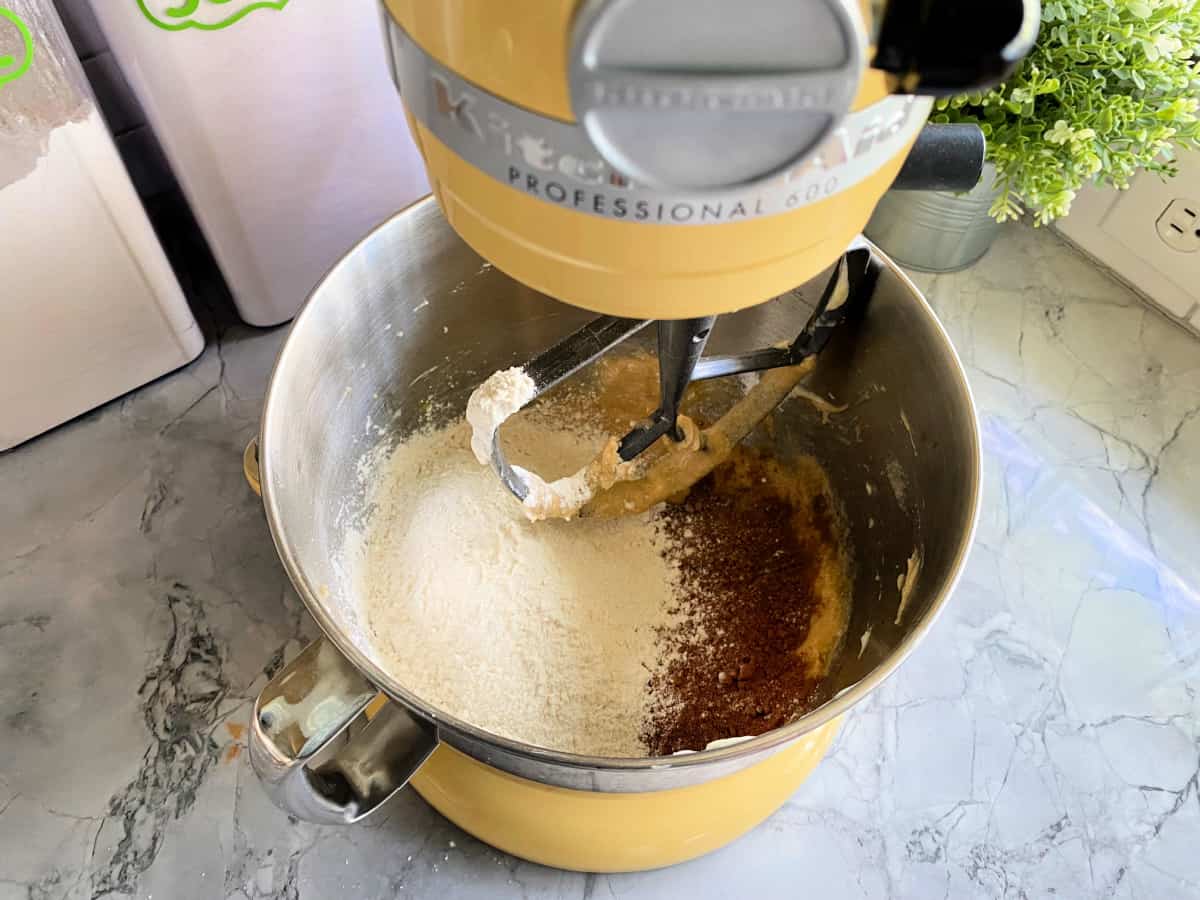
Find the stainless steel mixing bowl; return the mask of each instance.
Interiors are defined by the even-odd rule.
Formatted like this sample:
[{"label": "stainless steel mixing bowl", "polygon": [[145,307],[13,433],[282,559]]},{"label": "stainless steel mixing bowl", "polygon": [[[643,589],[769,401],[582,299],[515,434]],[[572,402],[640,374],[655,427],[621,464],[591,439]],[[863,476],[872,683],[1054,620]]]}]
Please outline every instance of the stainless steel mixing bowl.
[{"label": "stainless steel mixing bowl", "polygon": [[[863,322],[842,329],[822,357],[807,387],[850,407],[825,422],[810,403],[793,398],[777,414],[778,454],[813,454],[823,463],[846,513],[856,570],[849,638],[832,671],[833,699],[790,724],[737,746],[689,755],[654,759],[592,758],[530,746],[488,733],[435,708],[391,675],[364,639],[354,590],[338,560],[346,527],[366,513],[358,463],[381,441],[395,442],[426,419],[460,416],[469,392],[492,371],[522,362],[584,322],[590,314],[557,303],[515,282],[482,261],[452,230],[429,198],[405,210],[366,238],[321,282],[293,326],[270,383],[260,437],[261,489],[269,525],[288,575],[327,637],[281,673],[258,701],[251,750],[255,767],[276,800],[304,818],[351,822],[377,807],[421,766],[440,741],[491,767],[533,782],[585,792],[653,792],[701,784],[757,765],[836,719],[881,683],[924,636],[955,584],[971,542],[979,495],[980,447],[973,402],[957,356],[932,311],[907,278],[888,262]],[[795,337],[820,289],[816,282],[772,303],[720,318],[709,348],[714,354],[764,346]],[[363,710],[377,688],[393,700],[368,725]]]}]

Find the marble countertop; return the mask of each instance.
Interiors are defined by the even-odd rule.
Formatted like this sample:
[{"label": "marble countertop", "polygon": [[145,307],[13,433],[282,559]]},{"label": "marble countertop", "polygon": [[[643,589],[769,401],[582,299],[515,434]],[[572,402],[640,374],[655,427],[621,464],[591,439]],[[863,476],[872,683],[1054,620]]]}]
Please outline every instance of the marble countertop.
[{"label": "marble countertop", "polygon": [[1048,897],[1185,898],[1200,895],[1200,342],[1146,307],[1049,233],[1009,227],[986,260],[965,273],[919,279],[959,348],[978,399],[985,445],[985,495],[978,537],[960,587],[926,641],[890,681],[850,715],[832,753],[785,807],[760,828],[720,853],[673,869],[636,875],[592,876],[554,871],[504,856],[455,829],[408,791],[366,826],[331,830],[287,820],[261,793],[243,753],[249,704],[267,677],[313,631],[277,560],[258,502],[242,481],[240,452],[255,430],[266,379],[285,332],[232,327],[191,367],[0,458],[0,898],[190,898],[744,896],[808,896],[825,898]]}]

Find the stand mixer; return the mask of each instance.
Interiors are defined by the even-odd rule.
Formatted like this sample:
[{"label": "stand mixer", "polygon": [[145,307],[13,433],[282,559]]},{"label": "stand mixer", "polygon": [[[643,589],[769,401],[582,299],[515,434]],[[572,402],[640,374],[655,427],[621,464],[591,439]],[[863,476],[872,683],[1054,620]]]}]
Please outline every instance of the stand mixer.
[{"label": "stand mixer", "polygon": [[[1038,0],[993,0],[983,5],[944,0],[585,0],[385,0],[393,72],[438,200],[451,226],[475,251],[521,283],[602,316],[522,368],[528,378],[519,402],[492,416],[496,423],[640,329],[657,320],[660,393],[656,410],[617,443],[618,462],[629,463],[663,436],[681,441],[679,405],[689,381],[757,370],[794,367],[820,352],[832,328],[871,295],[871,250],[844,255],[887,188],[967,190],[977,182],[983,160],[983,134],[973,127],[925,125],[934,97],[976,90],[1004,78],[1033,44],[1038,20]],[[702,353],[718,315],[769,300],[821,273],[840,259],[818,308],[792,345],[706,360]],[[509,466],[493,434],[490,460],[508,489],[529,505],[532,475]]]},{"label": "stand mixer", "polygon": [[[271,796],[295,816],[323,823],[359,821],[409,783],[450,820],[494,846],[536,862],[590,872],[644,869],[673,864],[724,845],[777,810],[816,766],[848,711],[880,685],[927,632],[962,571],[978,513],[980,453],[977,419],[962,368],[942,328],[905,276],[856,236],[889,185],[962,190],[974,182],[982,160],[982,134],[924,126],[934,94],[958,92],[1002,77],[1033,41],[1037,17],[1034,0],[857,2],[824,0],[385,0],[393,67],[438,200],[418,202],[366,238],[320,285],[294,324],[272,377],[256,452],[266,519],[290,579],[325,635],[274,676],[256,703],[248,756]],[[659,396],[645,398],[650,417],[612,447],[615,466],[649,464],[687,448],[682,478],[693,479],[812,370],[812,391],[863,397],[854,413],[817,430],[821,417],[806,404],[789,404],[778,417],[778,447],[814,456],[838,488],[850,539],[871,547],[855,558],[847,646],[828,673],[828,702],[738,744],[671,756],[587,756],[508,738],[441,708],[390,669],[372,642],[357,580],[343,569],[349,523],[371,511],[362,476],[390,436],[414,435],[434,407],[456,422],[466,382],[496,368],[522,390],[506,398],[517,407],[653,321],[658,331]],[[758,384],[698,439],[679,415],[679,400],[689,380],[765,368]],[[726,358],[703,355],[714,321],[746,350]],[[517,494],[532,481],[505,462],[494,440],[481,449]],[[870,313],[848,342],[824,340],[869,299]],[[814,312],[794,289],[833,269]],[[363,421],[390,423],[376,443],[360,440]],[[594,499],[625,510],[621,483]],[[780,297],[760,315],[717,317]],[[427,613],[451,629],[458,623],[432,600]],[[406,651],[425,661],[428,650],[406,632]],[[590,323],[554,298],[601,315]],[[461,654],[428,665],[471,665]],[[873,490],[886,481],[906,489]]]}]

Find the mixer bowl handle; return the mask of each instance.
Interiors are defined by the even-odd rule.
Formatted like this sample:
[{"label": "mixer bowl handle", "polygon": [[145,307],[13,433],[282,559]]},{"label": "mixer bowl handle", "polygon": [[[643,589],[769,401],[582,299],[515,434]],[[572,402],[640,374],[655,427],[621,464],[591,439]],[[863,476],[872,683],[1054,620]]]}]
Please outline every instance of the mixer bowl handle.
[{"label": "mixer bowl handle", "polygon": [[439,745],[436,729],[383,696],[323,637],[311,643],[270,681],[256,700],[250,731],[249,752],[253,769],[273,802],[292,816],[318,824],[349,824],[365,818],[403,788]]},{"label": "mixer bowl handle", "polygon": [[[440,743],[435,728],[379,693],[328,641],[319,637],[271,679],[256,700],[250,729],[249,752],[252,767],[270,798],[280,808],[299,819],[320,824],[346,824],[359,821],[375,811],[408,783]],[[257,437],[249,442],[243,454],[243,472],[252,490],[262,496]]]}]

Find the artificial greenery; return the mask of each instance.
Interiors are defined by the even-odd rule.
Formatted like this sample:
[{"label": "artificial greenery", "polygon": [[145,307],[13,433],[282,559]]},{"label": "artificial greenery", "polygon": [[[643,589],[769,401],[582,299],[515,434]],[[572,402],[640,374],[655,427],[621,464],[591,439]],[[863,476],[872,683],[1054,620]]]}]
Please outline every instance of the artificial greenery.
[{"label": "artificial greenery", "polygon": [[937,102],[932,122],[978,122],[988,138],[988,158],[996,166],[998,196],[990,211],[999,222],[1020,217],[1027,208],[1041,225],[1067,213],[1078,189],[1087,181],[1124,188],[1140,169],[1166,176],[1175,174],[1173,147],[1200,148],[1200,60],[1200,0],[1046,0],[1042,12],[1042,28],[1034,49],[1009,81],[990,91]]}]

